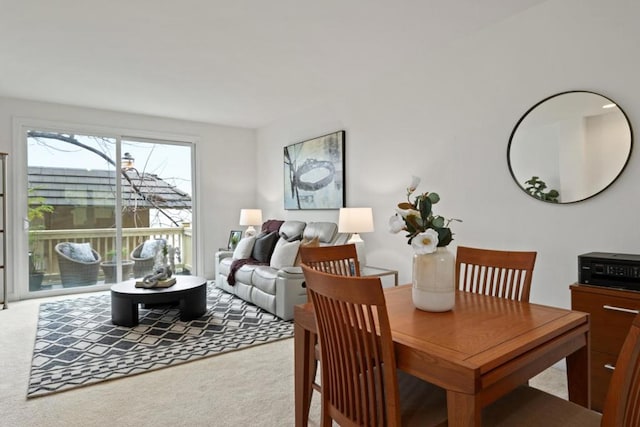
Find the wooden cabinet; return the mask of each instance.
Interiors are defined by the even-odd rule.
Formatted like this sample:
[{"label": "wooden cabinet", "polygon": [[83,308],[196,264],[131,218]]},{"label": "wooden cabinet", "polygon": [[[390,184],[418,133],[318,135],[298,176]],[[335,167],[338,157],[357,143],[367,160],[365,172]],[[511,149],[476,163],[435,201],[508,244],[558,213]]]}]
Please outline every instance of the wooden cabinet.
[{"label": "wooden cabinet", "polygon": [[591,381],[591,408],[601,412],[618,355],[628,332],[633,319],[640,309],[640,292],[623,290],[579,284],[570,285],[572,308],[571,309],[591,313],[591,365],[590,369]]}]

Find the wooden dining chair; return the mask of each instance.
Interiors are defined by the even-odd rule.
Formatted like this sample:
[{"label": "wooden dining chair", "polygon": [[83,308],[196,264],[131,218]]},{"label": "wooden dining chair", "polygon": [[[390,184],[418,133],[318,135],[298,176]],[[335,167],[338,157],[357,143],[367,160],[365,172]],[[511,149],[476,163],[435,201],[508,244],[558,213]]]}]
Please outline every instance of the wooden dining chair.
[{"label": "wooden dining chair", "polygon": [[[347,276],[360,276],[360,271],[356,247],[353,243],[345,245],[325,246],[307,247],[301,246],[299,250],[301,263],[317,270],[332,274]],[[317,346],[317,341],[312,342],[313,347],[309,353],[314,356],[314,368],[310,371],[312,388],[321,393],[321,385],[316,381],[318,367],[320,356]]]},{"label": "wooden dining chair", "polygon": [[609,427],[640,427],[640,315],[636,315],[620,352],[612,377],[603,409],[602,415],[599,413],[534,388],[526,386],[520,387],[483,410],[483,425],[505,426],[584,427],[598,426]]},{"label": "wooden dining chair", "polygon": [[314,247],[300,247],[299,251],[300,255],[301,263],[317,270],[332,274],[347,276],[360,276],[360,268],[357,256],[356,246],[353,244],[328,246]]},{"label": "wooden dining chair", "polygon": [[459,246],[457,250],[456,261],[455,278],[460,290],[527,302],[529,301],[532,275],[537,253],[533,252],[492,250]]},{"label": "wooden dining chair", "polygon": [[[322,366],[322,383],[321,426],[328,427],[335,421],[342,426],[390,426],[411,425],[430,426],[446,422],[446,395],[443,389],[397,370],[394,347],[381,281],[376,277],[352,277],[327,274],[302,264],[309,295],[314,307],[319,336]],[[403,394],[399,384],[408,392]]]}]

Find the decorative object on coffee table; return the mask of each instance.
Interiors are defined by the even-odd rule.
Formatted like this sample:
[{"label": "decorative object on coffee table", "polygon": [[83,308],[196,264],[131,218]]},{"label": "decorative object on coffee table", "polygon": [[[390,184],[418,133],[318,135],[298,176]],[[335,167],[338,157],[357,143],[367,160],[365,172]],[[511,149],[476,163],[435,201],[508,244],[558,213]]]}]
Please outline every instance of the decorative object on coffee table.
[{"label": "decorative object on coffee table", "polygon": [[170,267],[167,266],[156,269],[153,273],[146,276],[141,280],[136,281],[135,287],[140,288],[164,288],[172,286],[176,283],[175,277],[172,277],[172,271]]},{"label": "decorative object on coffee table", "polygon": [[134,277],[139,278],[143,277],[150,273],[154,270],[154,266],[156,262],[156,258],[164,245],[166,245],[166,241],[163,239],[150,239],[135,247],[130,256],[134,263]]}]

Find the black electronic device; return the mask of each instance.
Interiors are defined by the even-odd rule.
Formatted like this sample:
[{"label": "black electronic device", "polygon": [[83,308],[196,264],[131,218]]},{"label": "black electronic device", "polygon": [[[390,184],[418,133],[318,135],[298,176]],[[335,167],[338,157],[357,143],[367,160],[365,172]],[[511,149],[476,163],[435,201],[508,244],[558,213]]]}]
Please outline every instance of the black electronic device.
[{"label": "black electronic device", "polygon": [[640,291],[640,255],[636,254],[604,253],[602,252],[593,252],[584,254],[578,256],[578,279],[579,283],[597,286],[603,286],[635,291]]}]

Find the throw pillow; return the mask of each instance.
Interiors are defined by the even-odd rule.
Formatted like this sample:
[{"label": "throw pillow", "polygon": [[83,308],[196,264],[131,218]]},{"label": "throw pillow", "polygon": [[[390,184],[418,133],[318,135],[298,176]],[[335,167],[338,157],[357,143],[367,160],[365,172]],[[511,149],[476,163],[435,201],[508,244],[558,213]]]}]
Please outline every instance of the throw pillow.
[{"label": "throw pillow", "polygon": [[251,257],[257,261],[263,263],[269,263],[272,253],[278,238],[278,233],[274,231],[270,233],[263,233],[257,237],[251,254]]},{"label": "throw pillow", "polygon": [[73,259],[77,261],[86,262],[92,262],[96,261],[92,251],[89,243],[69,243],[69,251],[68,256]]},{"label": "throw pillow", "polygon": [[233,253],[232,258],[235,259],[246,259],[250,258],[256,239],[256,236],[249,236],[241,239],[238,243]]},{"label": "throw pillow", "polygon": [[[300,244],[300,247],[319,247],[320,245],[320,241],[318,236],[317,236],[313,238],[309,240],[310,239],[303,239]],[[295,266],[299,266],[301,263],[301,259],[300,254],[298,251],[294,264]]]},{"label": "throw pillow", "polygon": [[161,246],[163,242],[162,240],[148,240],[143,243],[139,258],[146,259],[155,257],[158,250],[160,250]]},{"label": "throw pillow", "polygon": [[296,258],[301,241],[296,241],[288,242],[286,239],[280,238],[275,247],[270,262],[270,267],[278,269],[288,266],[293,266]]}]

